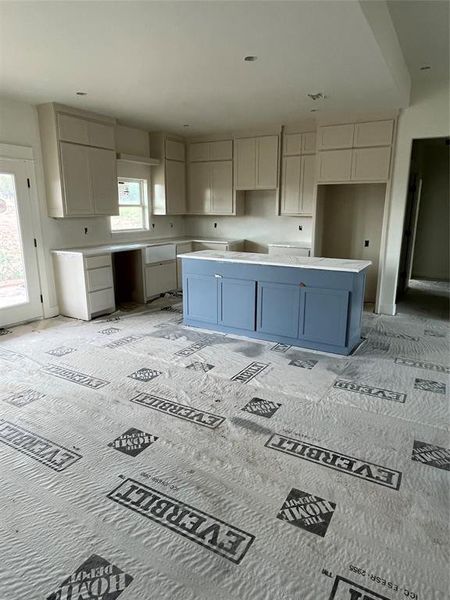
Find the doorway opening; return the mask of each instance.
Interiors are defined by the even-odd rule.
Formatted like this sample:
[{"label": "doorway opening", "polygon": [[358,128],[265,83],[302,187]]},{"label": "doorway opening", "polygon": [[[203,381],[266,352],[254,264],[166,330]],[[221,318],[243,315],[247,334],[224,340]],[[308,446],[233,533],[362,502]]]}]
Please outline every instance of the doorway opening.
[{"label": "doorway opening", "polygon": [[450,268],[449,230],[450,226],[450,179],[449,175],[450,143],[449,138],[430,138],[413,141],[412,147],[407,197],[398,278],[396,302],[417,312],[438,318],[449,318]]}]

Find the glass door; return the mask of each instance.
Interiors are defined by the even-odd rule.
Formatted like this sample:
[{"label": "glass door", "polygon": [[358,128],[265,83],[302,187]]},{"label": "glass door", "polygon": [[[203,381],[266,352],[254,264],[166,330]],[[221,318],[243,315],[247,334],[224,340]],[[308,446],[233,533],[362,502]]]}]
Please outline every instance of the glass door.
[{"label": "glass door", "polygon": [[0,327],[38,318],[42,316],[42,305],[40,297],[40,288],[37,261],[35,247],[30,195],[28,185],[26,164],[24,160],[0,159]]}]

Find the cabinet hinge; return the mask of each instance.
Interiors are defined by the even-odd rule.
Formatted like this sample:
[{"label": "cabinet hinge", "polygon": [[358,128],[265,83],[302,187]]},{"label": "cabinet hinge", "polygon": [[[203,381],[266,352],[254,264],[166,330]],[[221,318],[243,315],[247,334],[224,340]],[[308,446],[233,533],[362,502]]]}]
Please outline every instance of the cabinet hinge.
[{"label": "cabinet hinge", "polygon": [[30,188],[31,188],[31,183],[29,178],[27,178],[27,187]]},{"label": "cabinet hinge", "polygon": [[43,296],[44,295],[40,294],[40,302],[43,303]]},{"label": "cabinet hinge", "polygon": [[37,248],[37,241],[35,237],[33,241],[34,241],[34,247]]}]

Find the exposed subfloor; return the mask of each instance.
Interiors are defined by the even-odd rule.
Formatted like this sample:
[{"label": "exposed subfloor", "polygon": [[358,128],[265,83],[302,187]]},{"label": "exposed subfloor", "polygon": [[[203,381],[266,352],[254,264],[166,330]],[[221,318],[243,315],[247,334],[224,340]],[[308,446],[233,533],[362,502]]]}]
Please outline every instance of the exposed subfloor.
[{"label": "exposed subfloor", "polygon": [[0,338],[1,389],[0,394],[0,532],[0,595],[3,600],[177,600],[443,600],[448,599],[450,442],[449,437],[449,371],[448,287],[418,283],[409,292],[396,317],[364,314],[364,342],[353,357],[330,356],[283,345],[215,334],[183,327],[179,297],[166,298],[140,310],[123,312],[87,323],[60,317],[14,328]]}]

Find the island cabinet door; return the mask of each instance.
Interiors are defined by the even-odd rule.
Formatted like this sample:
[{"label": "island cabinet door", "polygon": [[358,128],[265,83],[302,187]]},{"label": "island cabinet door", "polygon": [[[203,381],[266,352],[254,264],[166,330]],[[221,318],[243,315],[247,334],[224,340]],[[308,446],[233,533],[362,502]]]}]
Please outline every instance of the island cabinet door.
[{"label": "island cabinet door", "polygon": [[185,298],[184,307],[185,314],[188,319],[210,323],[218,324],[218,280],[216,277],[209,275],[187,274],[184,279],[184,284],[183,289]]},{"label": "island cabinet door", "polygon": [[292,338],[298,338],[300,297],[300,289],[298,285],[268,282],[258,282],[257,315],[257,331],[268,334],[284,336]]},{"label": "island cabinet door", "polygon": [[218,323],[224,326],[250,331],[255,331],[256,281],[227,278],[224,277],[219,279],[219,287],[218,291],[219,295],[218,316]]},{"label": "island cabinet door", "polygon": [[345,346],[347,339],[347,328],[349,309],[349,291],[344,290],[308,287],[301,287],[299,339],[336,346]]}]

